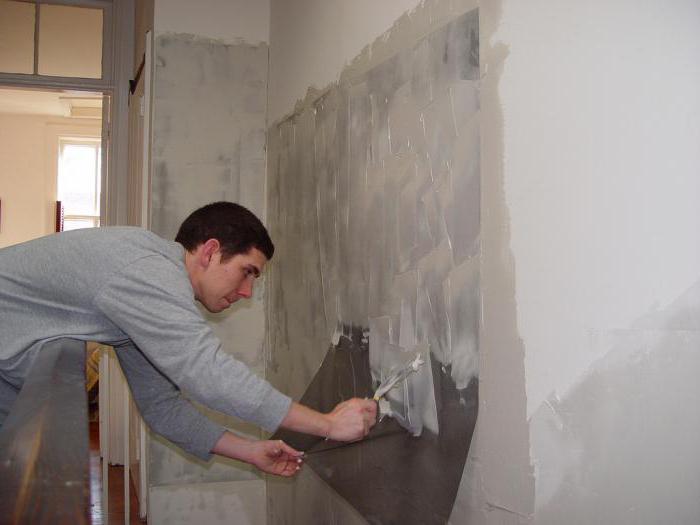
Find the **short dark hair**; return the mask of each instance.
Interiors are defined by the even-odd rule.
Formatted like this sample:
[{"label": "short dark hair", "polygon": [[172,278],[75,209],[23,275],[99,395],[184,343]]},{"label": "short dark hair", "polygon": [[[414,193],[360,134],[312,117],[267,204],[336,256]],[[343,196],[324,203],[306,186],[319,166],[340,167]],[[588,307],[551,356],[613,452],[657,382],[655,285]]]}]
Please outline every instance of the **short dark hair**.
[{"label": "short dark hair", "polygon": [[218,240],[221,246],[222,258],[225,260],[238,254],[245,254],[252,248],[256,248],[262,252],[268,260],[272,258],[274,251],[274,246],[264,225],[252,212],[237,203],[222,201],[206,205],[194,211],[183,221],[174,241],[181,243],[187,251],[192,252],[200,245],[212,238]]}]

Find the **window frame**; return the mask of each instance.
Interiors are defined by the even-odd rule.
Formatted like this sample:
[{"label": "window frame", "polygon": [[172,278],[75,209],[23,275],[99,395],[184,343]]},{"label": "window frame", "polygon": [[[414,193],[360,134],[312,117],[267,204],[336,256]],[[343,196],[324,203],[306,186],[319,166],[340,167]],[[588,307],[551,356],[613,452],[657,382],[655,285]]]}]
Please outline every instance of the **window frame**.
[{"label": "window frame", "polygon": [[[113,78],[113,49],[114,45],[113,32],[113,4],[111,0],[12,0],[36,5],[35,6],[34,45],[34,54],[33,73],[9,73],[0,71],[0,84],[11,85],[35,85],[40,84],[48,87],[55,86],[70,89],[91,90],[102,91],[112,88]],[[102,78],[71,77],[51,76],[38,74],[39,53],[39,45],[40,5],[58,5],[99,9],[103,10],[102,51]]]}]

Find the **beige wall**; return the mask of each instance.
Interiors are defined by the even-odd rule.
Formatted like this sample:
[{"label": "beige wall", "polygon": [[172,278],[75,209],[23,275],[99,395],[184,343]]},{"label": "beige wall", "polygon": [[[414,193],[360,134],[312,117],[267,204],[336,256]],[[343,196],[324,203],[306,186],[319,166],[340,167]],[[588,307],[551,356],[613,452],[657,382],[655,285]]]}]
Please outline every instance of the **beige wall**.
[{"label": "beige wall", "polygon": [[2,202],[0,232],[0,248],[42,236],[51,233],[50,218],[54,209],[55,189],[52,195],[47,174],[47,164],[44,134],[46,126],[46,117],[36,116],[0,115],[0,162],[2,166],[0,174],[0,198]]},{"label": "beige wall", "polygon": [[100,121],[79,121],[52,117],[0,114],[0,199],[2,199],[2,221],[0,225],[0,248],[42,236],[53,232],[56,194],[58,139],[59,135],[80,136],[100,136]]}]

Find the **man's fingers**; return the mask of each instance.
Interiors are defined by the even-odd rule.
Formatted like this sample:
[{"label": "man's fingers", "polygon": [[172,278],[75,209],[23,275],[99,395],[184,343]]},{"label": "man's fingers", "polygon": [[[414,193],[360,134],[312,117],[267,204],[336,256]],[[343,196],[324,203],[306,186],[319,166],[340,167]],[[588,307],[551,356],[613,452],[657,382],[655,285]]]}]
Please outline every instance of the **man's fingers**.
[{"label": "man's fingers", "polygon": [[287,454],[291,456],[296,458],[300,458],[303,457],[304,453],[293,448],[282,441],[279,441],[280,445],[283,451]]}]

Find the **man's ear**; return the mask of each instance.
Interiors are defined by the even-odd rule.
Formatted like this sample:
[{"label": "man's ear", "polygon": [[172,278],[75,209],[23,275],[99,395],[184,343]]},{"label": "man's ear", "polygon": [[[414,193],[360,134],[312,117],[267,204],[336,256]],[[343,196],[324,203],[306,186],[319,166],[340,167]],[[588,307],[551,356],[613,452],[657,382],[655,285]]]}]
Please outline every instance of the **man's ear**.
[{"label": "man's ear", "polygon": [[199,253],[200,264],[204,267],[208,267],[211,262],[212,258],[220,249],[220,244],[217,239],[211,238],[206,241],[200,246]]}]

